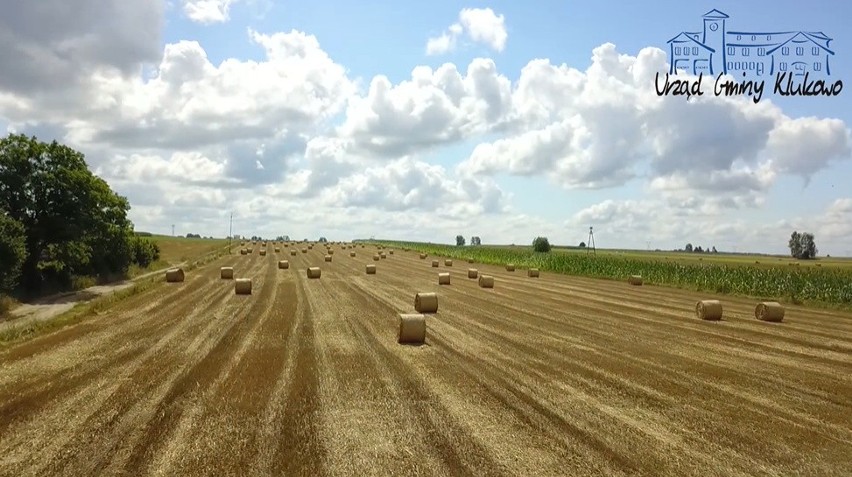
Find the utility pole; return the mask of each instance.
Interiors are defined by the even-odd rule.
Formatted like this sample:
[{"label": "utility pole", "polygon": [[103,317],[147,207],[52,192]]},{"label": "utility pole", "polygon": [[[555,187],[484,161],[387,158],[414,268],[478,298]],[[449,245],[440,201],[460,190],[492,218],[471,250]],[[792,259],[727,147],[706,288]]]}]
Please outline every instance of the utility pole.
[{"label": "utility pole", "polygon": [[174,231],[175,225],[173,224],[171,225],[172,231],[172,235],[174,238],[175,233]]},{"label": "utility pole", "polygon": [[586,248],[587,254],[590,250],[595,256],[596,254],[596,249],[594,241],[593,228],[591,225],[589,228],[589,236],[587,246]]},{"label": "utility pole", "polygon": [[232,226],[233,212],[230,213],[229,224],[229,254],[232,254]]}]

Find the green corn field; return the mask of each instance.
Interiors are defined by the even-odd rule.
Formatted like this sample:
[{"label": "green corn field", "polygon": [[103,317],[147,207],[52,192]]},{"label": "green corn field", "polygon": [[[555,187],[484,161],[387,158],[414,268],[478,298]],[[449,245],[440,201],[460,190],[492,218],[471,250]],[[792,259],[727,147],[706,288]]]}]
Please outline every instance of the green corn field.
[{"label": "green corn field", "polygon": [[842,307],[852,307],[852,270],[847,268],[772,266],[744,266],[740,264],[708,263],[685,264],[674,262],[623,257],[604,254],[592,255],[581,253],[538,253],[523,249],[518,250],[484,247],[459,247],[448,245],[382,241],[376,243],[395,248],[405,248],[437,256],[461,259],[472,259],[479,263],[501,265],[512,263],[521,268],[538,268],[543,271],[598,278],[624,280],[631,275],[641,275],[645,283],[669,286],[797,303],[806,301],[815,304],[838,305]]}]

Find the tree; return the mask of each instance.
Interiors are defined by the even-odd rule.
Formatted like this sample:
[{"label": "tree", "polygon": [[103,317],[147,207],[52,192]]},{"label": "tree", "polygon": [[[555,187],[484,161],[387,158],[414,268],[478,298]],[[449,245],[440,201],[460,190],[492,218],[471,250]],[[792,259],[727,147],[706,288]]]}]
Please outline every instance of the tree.
[{"label": "tree", "polygon": [[815,239],[813,234],[805,232],[801,233],[794,231],[791,235],[788,245],[791,252],[791,256],[797,259],[811,259],[816,258],[818,251],[815,243]]},{"label": "tree", "polygon": [[464,236],[460,235],[457,235],[456,238],[456,246],[458,246],[460,247],[465,245],[465,240]]},{"label": "tree", "polygon": [[479,236],[472,236],[470,241],[470,245],[473,246],[480,246],[481,244],[481,240]]},{"label": "tree", "polygon": [[324,237],[320,237],[318,241],[318,242],[323,243],[327,243],[327,239]]},{"label": "tree", "polygon": [[687,243],[685,247],[684,248],[685,251],[690,253],[693,252],[693,246],[691,243]]},{"label": "tree", "polygon": [[700,246],[698,246],[693,249],[693,251],[696,253],[702,253],[703,251],[702,247]]},{"label": "tree", "polygon": [[110,189],[108,184],[89,170],[82,153],[56,142],[46,143],[21,135],[11,135],[0,140],[0,213],[23,226],[26,257],[22,264],[18,283],[28,291],[38,291],[47,282],[68,286],[75,275],[102,276],[125,273],[132,261],[131,240],[134,236],[132,224],[126,217],[130,206],[127,200]]},{"label": "tree", "polygon": [[585,242],[580,242],[579,247],[581,248],[585,248],[586,246]]},{"label": "tree", "polygon": [[16,285],[21,272],[21,268],[26,257],[26,240],[25,231],[23,225],[8,216],[4,213],[0,213],[0,291],[11,291]]},{"label": "tree", "polygon": [[548,239],[540,236],[535,238],[532,245],[535,252],[540,252],[545,253],[550,252],[551,246]]}]

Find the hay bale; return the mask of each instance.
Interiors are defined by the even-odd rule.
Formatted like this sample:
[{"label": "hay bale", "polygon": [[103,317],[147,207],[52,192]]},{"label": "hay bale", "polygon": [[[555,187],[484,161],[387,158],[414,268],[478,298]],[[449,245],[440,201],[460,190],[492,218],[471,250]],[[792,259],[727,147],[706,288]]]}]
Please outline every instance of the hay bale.
[{"label": "hay bale", "polygon": [[241,241],[240,244],[240,246],[245,246],[245,241]]},{"label": "hay bale", "polygon": [[631,285],[640,286],[643,284],[643,280],[641,276],[637,275],[631,275],[628,279],[628,283]]},{"label": "hay bale", "polygon": [[308,251],[308,249],[304,248],[300,251],[304,254],[306,254]]},{"label": "hay bale", "polygon": [[327,262],[332,262],[332,255],[325,255],[324,259],[326,263]]},{"label": "hay bale", "polygon": [[480,275],[479,278],[478,283],[481,288],[493,288],[494,286],[494,277],[489,275]]},{"label": "hay bale", "polygon": [[290,250],[290,255],[292,256],[296,256],[297,252],[294,248],[293,250]]},{"label": "hay bale", "polygon": [[247,249],[247,254],[251,254],[253,253],[253,249],[254,248],[250,247],[248,248]]},{"label": "hay bale", "polygon": [[507,272],[514,272],[515,270],[515,265],[513,264],[507,264],[506,267],[505,266]]},{"label": "hay bale", "polygon": [[453,261],[454,260],[449,259],[445,259],[444,263],[446,267],[452,267]]},{"label": "hay bale", "polygon": [[450,273],[446,272],[442,273],[438,273],[438,284],[441,285],[449,285],[451,282],[451,277]]},{"label": "hay bale", "polygon": [[321,276],[321,269],[318,267],[309,267],[307,270],[307,277],[310,279],[319,279]]},{"label": "hay bale", "polygon": [[239,278],[235,280],[235,294],[240,295],[252,295],[252,278]]},{"label": "hay bale", "polygon": [[274,250],[275,253],[280,253],[280,247],[275,247]]},{"label": "hay bale", "polygon": [[469,269],[468,270],[468,278],[472,279],[476,279],[478,276],[478,270],[476,269],[471,269],[473,268]]},{"label": "hay bale", "polygon": [[429,293],[417,293],[415,297],[415,301],[414,305],[415,309],[418,313],[436,313],[438,309],[438,298],[436,293],[431,292]]},{"label": "hay bale", "polygon": [[241,255],[247,255],[247,250],[245,249],[241,249],[240,252]]},{"label": "hay bale", "polygon": [[328,255],[332,255],[334,254],[334,250],[333,249],[329,249],[328,251]]},{"label": "hay bale", "polygon": [[437,260],[433,260],[431,264],[432,267],[435,268],[439,267],[439,261]]},{"label": "hay bale", "polygon": [[426,322],[424,314],[400,314],[398,338],[398,343],[403,344],[421,344],[425,342],[426,332]]},{"label": "hay bale", "polygon": [[697,317],[702,320],[709,320],[713,321],[720,320],[723,314],[723,310],[721,302],[717,300],[702,300],[697,303],[695,308]]},{"label": "hay bale", "polygon": [[281,269],[289,269],[289,261],[285,260],[280,260],[278,263],[278,268]]},{"label": "hay bale", "polygon": [[423,253],[420,253],[419,256],[420,259],[425,259],[427,258],[427,254]]},{"label": "hay bale", "polygon": [[267,250],[266,249],[262,249],[259,251],[259,255],[262,256],[266,256],[267,252]]},{"label": "hay bale", "polygon": [[539,270],[535,268],[532,268],[528,270],[528,277],[534,278],[538,278],[540,275],[540,274]]},{"label": "hay bale", "polygon": [[373,260],[375,261],[379,261],[380,260],[380,256],[378,254],[374,254],[373,256]]},{"label": "hay bale", "polygon": [[780,322],[783,320],[785,313],[784,307],[778,302],[761,302],[756,306],[754,314],[756,319],[769,322]]},{"label": "hay bale", "polygon": [[234,271],[233,267],[221,267],[220,270],[220,278],[223,279],[233,279],[234,277]]},{"label": "hay bale", "polygon": [[366,274],[376,274],[377,269],[376,265],[372,264],[367,264],[366,267]]},{"label": "hay bale", "polygon": [[174,268],[166,270],[166,282],[183,282],[185,279],[185,274],[182,268]]},{"label": "hay bale", "polygon": [[351,251],[349,255],[351,257],[356,257],[356,252],[352,251]]},{"label": "hay bale", "polygon": [[474,261],[472,258],[470,258],[466,261],[471,264],[475,262]]},{"label": "hay bale", "polygon": [[392,250],[390,250],[387,252],[391,255],[395,254],[394,253],[394,251]]}]

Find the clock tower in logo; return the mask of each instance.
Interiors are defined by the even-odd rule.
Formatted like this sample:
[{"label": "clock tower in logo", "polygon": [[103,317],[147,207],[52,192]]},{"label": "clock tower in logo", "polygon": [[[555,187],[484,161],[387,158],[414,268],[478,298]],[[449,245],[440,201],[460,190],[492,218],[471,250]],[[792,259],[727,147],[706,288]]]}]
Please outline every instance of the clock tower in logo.
[{"label": "clock tower in logo", "polygon": [[725,71],[726,56],[725,39],[725,22],[729,15],[714,9],[703,15],[704,25],[702,43],[713,50],[711,57],[711,70],[715,75]]}]

